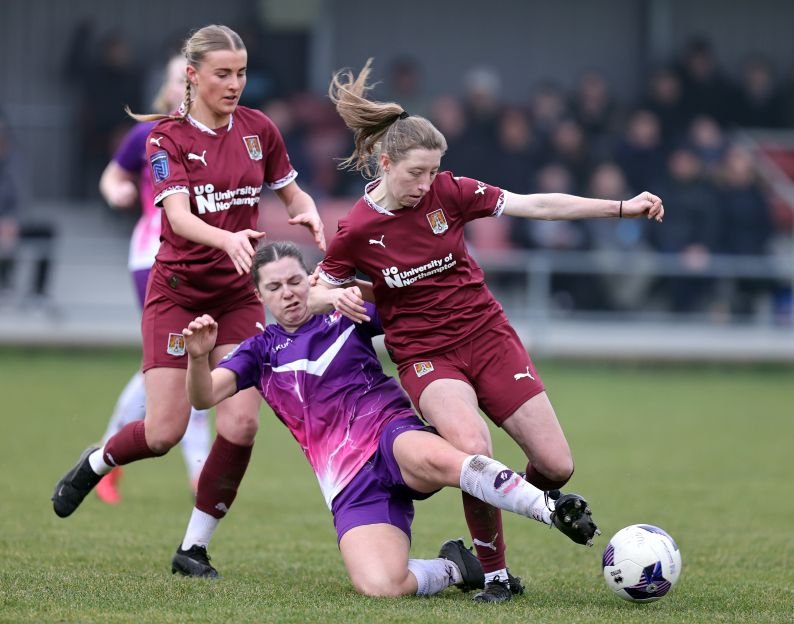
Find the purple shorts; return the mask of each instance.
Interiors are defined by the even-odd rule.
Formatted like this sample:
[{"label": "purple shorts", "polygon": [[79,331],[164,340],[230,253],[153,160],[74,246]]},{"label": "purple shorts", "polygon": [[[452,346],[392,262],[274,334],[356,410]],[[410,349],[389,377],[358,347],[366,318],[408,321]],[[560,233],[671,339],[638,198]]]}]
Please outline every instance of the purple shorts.
[{"label": "purple shorts", "polygon": [[134,271],[131,273],[140,308],[143,310],[145,299],[146,288],[150,271],[150,269],[142,269]]},{"label": "purple shorts", "polygon": [[393,443],[397,436],[407,431],[418,430],[436,433],[435,429],[421,421],[417,416],[413,415],[408,417],[398,418],[388,423],[381,434],[378,449],[348,485],[333,499],[332,508],[338,543],[347,531],[358,526],[381,523],[390,524],[402,530],[410,538],[412,533],[410,529],[414,514],[413,500],[421,500],[431,497],[434,493],[424,493],[413,490],[405,484],[393,452]]}]

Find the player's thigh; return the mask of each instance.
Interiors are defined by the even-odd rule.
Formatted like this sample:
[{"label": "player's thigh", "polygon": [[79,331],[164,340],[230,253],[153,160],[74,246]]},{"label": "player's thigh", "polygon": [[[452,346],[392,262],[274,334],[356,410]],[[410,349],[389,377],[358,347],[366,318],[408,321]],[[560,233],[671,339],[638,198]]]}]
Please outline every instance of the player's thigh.
[{"label": "player's thigh", "polygon": [[477,403],[477,397],[473,389],[467,382],[457,379],[440,378],[433,381],[425,388],[419,398],[419,409],[426,420],[436,428],[440,435],[458,449],[469,454],[492,454],[491,436],[486,423],[480,415]]},{"label": "player's thigh", "polygon": [[[401,529],[389,524],[380,523],[357,526],[347,531],[340,540],[339,546],[347,572],[356,590],[364,595],[377,596],[396,596],[416,592],[415,581],[408,571],[408,562],[410,543],[408,536]],[[414,588],[409,587],[413,582]]]},{"label": "player's thigh", "polygon": [[546,391],[534,396],[521,405],[514,413],[503,422],[502,427],[519,445],[533,464],[540,468],[547,466],[569,463],[571,455],[569,446]]},{"label": "player's thigh", "polygon": [[402,433],[395,438],[393,446],[393,455],[397,461],[404,483],[412,489],[424,493],[432,493],[445,486],[459,487],[461,467],[468,454],[457,449],[449,442],[433,432],[416,430]]},{"label": "player's thigh", "polygon": [[164,368],[151,368],[145,372],[144,377],[146,393],[146,405],[145,422],[147,441],[151,442],[155,441],[177,443],[182,436],[186,428],[191,408],[185,388],[186,378],[186,371],[181,368]]}]

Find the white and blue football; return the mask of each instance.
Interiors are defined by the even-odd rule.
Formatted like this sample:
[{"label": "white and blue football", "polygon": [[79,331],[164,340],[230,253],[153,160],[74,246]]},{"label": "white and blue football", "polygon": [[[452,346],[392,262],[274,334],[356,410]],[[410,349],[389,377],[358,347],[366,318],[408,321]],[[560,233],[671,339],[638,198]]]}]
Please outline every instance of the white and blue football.
[{"label": "white and blue football", "polygon": [[677,582],[681,573],[682,563],[680,551],[674,539],[663,529],[649,524],[637,524],[623,528],[611,538],[604,551],[602,561],[603,574],[607,585],[615,594],[626,600],[636,602],[649,602],[657,600],[666,595]]}]

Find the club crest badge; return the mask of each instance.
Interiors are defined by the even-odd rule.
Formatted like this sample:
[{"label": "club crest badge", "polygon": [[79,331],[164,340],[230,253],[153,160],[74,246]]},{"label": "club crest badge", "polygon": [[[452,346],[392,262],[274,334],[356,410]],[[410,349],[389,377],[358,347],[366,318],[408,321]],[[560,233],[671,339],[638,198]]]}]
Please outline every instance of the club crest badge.
[{"label": "club crest badge", "polygon": [[180,333],[169,333],[168,340],[167,353],[177,357],[185,355],[186,350],[184,336]]},{"label": "club crest badge", "polygon": [[420,362],[416,362],[412,365],[418,378],[425,375],[434,371],[433,363],[429,361],[422,361]]},{"label": "club crest badge", "polygon": [[263,156],[260,140],[258,135],[252,135],[243,137],[244,142],[249,155],[250,159],[257,161],[258,160],[262,160]]},{"label": "club crest badge", "polygon": [[150,160],[153,178],[155,183],[158,184],[166,180],[170,174],[168,155],[165,150],[159,150],[151,155]]},{"label": "club crest badge", "polygon": [[442,210],[438,209],[427,214],[426,217],[434,234],[438,235],[443,233],[448,230],[448,223]]}]

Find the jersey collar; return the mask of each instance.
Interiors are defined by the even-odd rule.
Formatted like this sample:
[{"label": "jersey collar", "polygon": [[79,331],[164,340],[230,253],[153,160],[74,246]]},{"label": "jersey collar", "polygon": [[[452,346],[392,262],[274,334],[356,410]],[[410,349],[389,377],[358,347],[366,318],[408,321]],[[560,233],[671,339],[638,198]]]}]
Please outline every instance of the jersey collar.
[{"label": "jersey collar", "polygon": [[381,214],[384,214],[390,216],[394,216],[394,213],[376,203],[370,195],[370,192],[380,184],[383,178],[378,178],[371,181],[365,185],[364,194],[364,198],[369,207]]},{"label": "jersey collar", "polygon": [[[192,117],[189,113],[186,118],[192,125],[201,131],[207,133],[211,135],[217,135],[216,130],[211,129],[201,122]],[[230,114],[230,118],[226,130],[228,132],[232,129],[233,125],[233,114]]]}]

